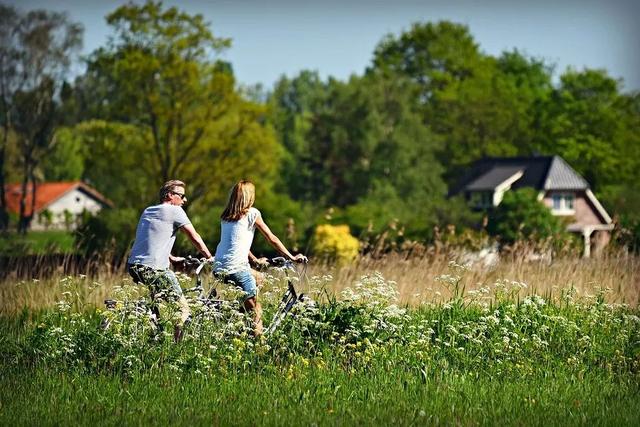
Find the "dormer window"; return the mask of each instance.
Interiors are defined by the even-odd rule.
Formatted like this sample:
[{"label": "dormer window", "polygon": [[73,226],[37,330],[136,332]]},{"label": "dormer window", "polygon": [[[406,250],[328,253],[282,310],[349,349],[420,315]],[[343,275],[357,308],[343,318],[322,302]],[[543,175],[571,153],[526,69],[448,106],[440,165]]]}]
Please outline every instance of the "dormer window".
[{"label": "dormer window", "polygon": [[575,195],[572,193],[556,193],[552,195],[552,213],[561,215],[570,214],[574,214],[575,212],[574,203],[575,205]]}]

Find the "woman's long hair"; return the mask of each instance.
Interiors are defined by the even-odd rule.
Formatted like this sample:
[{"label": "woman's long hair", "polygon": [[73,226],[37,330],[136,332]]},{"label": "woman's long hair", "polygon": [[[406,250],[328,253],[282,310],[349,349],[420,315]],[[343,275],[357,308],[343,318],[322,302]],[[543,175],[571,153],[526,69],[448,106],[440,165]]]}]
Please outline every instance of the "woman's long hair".
[{"label": "woman's long hair", "polygon": [[235,184],[229,193],[229,197],[227,205],[220,218],[225,221],[237,221],[244,216],[253,205],[255,198],[255,186],[251,181],[243,180]]}]

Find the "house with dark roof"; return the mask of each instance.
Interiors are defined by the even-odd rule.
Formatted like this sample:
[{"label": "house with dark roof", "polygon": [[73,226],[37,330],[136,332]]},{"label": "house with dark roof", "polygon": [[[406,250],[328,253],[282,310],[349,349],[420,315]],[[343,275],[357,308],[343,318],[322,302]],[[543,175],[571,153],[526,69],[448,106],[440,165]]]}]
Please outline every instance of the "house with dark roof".
[{"label": "house with dark roof", "polygon": [[531,187],[539,191],[539,200],[547,206],[554,215],[567,218],[568,231],[581,234],[584,239],[584,256],[588,257],[593,251],[598,252],[610,241],[610,233],[614,226],[611,218],[592,192],[587,181],[559,156],[536,156],[532,157],[484,158],[474,163],[465,175],[450,191],[450,195],[461,194],[477,209],[490,209],[499,205],[506,191],[527,187]]},{"label": "house with dark roof", "polygon": [[[36,184],[34,211],[31,210],[33,195],[30,184],[27,188],[26,205],[26,216],[32,216],[31,230],[75,228],[77,217],[86,211],[91,214],[95,214],[105,207],[113,207],[113,203],[95,189],[80,181],[73,182],[49,182]],[[19,215],[22,188],[21,184],[6,184],[5,191],[8,213]]]}]

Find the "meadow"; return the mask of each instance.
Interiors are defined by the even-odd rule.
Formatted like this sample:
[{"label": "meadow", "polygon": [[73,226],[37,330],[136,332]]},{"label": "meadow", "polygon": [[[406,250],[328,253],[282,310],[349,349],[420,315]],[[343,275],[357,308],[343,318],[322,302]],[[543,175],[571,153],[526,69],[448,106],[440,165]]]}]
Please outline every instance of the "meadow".
[{"label": "meadow", "polygon": [[[0,286],[0,361],[3,374],[0,383],[0,424],[72,424],[341,425],[347,424],[576,425],[638,425],[640,421],[640,313],[638,309],[640,263],[637,257],[617,254],[589,260],[571,258],[532,262],[518,257],[504,259],[493,268],[452,262],[449,253],[436,256],[364,258],[349,266],[310,265],[306,277],[295,285],[311,297],[269,337],[253,339],[246,317],[238,312],[235,291],[221,286],[223,305],[214,312],[194,302],[194,321],[180,344],[174,344],[168,331],[156,339],[146,316],[129,310],[130,302],[145,298],[145,289],[133,284],[120,273],[52,277],[35,281],[8,277]],[[285,283],[281,273],[272,272],[260,294],[265,306],[265,323],[269,325]],[[106,295],[121,301],[115,312],[103,312],[101,306]],[[163,305],[163,321],[170,323],[174,307]],[[98,328],[105,315],[113,321],[108,331]],[[188,287],[191,279],[185,274],[182,287]]]}]

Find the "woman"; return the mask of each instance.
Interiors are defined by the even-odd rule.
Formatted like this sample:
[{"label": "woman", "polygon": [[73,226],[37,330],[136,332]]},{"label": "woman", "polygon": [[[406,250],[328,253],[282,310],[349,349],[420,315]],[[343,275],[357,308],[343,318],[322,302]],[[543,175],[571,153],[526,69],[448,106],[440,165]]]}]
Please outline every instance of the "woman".
[{"label": "woman", "polygon": [[249,181],[244,180],[239,182],[231,189],[227,205],[221,216],[221,239],[215,254],[215,267],[214,271],[217,276],[240,287],[245,293],[244,308],[254,314],[254,330],[256,337],[262,334],[261,306],[257,301],[257,283],[260,273],[250,268],[249,259],[255,264],[264,264],[267,259],[257,259],[250,251],[256,227],[262,233],[267,240],[277,251],[288,259],[297,262],[307,262],[307,258],[303,254],[292,255],[282,243],[278,237],[273,234],[262,218],[259,210],[253,207],[255,199],[255,185]]}]

